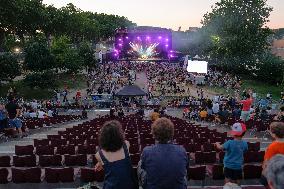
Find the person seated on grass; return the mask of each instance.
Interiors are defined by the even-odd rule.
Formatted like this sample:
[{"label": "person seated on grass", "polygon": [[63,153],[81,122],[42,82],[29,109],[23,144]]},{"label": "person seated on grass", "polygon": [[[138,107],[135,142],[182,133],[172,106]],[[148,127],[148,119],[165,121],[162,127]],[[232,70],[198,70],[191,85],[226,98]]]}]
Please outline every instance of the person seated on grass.
[{"label": "person seated on grass", "polygon": [[99,137],[99,145],[100,149],[95,156],[98,162],[95,166],[95,171],[100,171],[104,170],[105,176],[103,189],[107,189],[138,189],[138,183],[132,169],[131,161],[128,149],[130,145],[128,141],[126,141],[123,133],[121,124],[117,121],[109,121],[104,124],[100,132]]},{"label": "person seated on grass", "polygon": [[217,149],[226,151],[225,152],[224,163],[224,167],[225,183],[231,182],[240,185],[240,181],[243,177],[243,168],[244,159],[243,154],[248,150],[248,146],[247,142],[243,141],[242,138],[244,135],[246,131],[246,127],[244,124],[240,123],[237,123],[233,124],[232,129],[230,133],[233,137],[234,138],[233,140],[229,140],[222,145],[221,146],[219,142],[215,144]]},{"label": "person seated on grass", "polygon": [[141,156],[141,160],[138,165],[138,177],[143,188],[144,189],[163,189],[167,188],[172,189],[187,189],[187,168],[189,163],[187,154],[184,148],[178,145],[174,145],[172,141],[174,134],[174,125],[169,119],[165,118],[160,118],[153,123],[152,128],[152,134],[156,141],[156,145],[149,146],[144,148]]},{"label": "person seated on grass", "polygon": [[[266,150],[264,158],[263,167],[263,173],[264,173],[267,166],[268,161],[274,156],[278,154],[280,154],[284,155],[284,122],[273,122],[270,126],[270,131],[271,135],[275,140],[270,144]],[[267,180],[264,175],[261,178],[261,183],[268,188],[268,184]]]},{"label": "person seated on grass", "polygon": [[277,154],[279,155],[276,155],[272,158],[269,161],[266,168],[265,173],[266,178],[267,176],[268,184],[270,189],[283,189],[284,187],[284,155],[283,155]]}]

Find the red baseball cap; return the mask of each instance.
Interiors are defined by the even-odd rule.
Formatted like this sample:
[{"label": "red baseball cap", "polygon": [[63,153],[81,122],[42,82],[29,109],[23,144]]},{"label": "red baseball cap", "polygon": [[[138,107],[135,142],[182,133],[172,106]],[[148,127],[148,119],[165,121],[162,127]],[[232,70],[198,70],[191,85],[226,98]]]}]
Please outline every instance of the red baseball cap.
[{"label": "red baseball cap", "polygon": [[231,135],[236,136],[241,136],[245,131],[246,133],[247,128],[246,130],[246,125],[242,123],[235,123],[231,128],[232,130],[230,132]]}]

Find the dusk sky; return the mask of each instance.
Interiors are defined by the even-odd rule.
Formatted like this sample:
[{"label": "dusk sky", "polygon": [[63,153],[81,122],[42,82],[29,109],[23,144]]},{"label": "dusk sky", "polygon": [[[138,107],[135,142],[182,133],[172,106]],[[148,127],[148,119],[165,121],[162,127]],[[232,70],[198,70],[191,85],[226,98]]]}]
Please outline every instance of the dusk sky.
[{"label": "dusk sky", "polygon": [[[211,6],[218,0],[42,0],[46,4],[52,4],[58,8],[64,6],[69,3],[73,3],[74,5],[85,11],[99,12],[100,13],[114,14],[127,17],[130,20],[136,23],[140,26],[156,26],[170,28],[177,30],[180,25],[184,31],[189,27],[201,26],[200,22],[203,16],[206,12],[211,10]],[[272,28],[277,28],[284,27],[284,0],[268,0],[268,4],[272,6],[274,9],[270,17],[270,23],[267,25]]]}]

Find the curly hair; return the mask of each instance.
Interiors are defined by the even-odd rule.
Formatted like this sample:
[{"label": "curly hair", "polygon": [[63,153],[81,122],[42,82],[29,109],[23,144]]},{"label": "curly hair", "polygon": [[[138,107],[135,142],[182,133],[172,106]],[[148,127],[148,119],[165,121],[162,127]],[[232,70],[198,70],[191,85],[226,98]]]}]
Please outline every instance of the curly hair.
[{"label": "curly hair", "polygon": [[99,142],[100,148],[108,152],[115,152],[121,149],[125,140],[124,133],[122,130],[122,126],[121,126],[120,122],[116,121],[108,121],[110,122],[106,122],[101,129],[99,136]]},{"label": "curly hair", "polygon": [[271,122],[270,128],[271,132],[277,136],[279,138],[284,138],[284,123],[282,122],[273,122],[272,124]]},{"label": "curly hair", "polygon": [[168,143],[169,141],[173,139],[174,133],[174,124],[169,119],[165,118],[160,118],[155,121],[152,126],[152,133],[154,137],[159,143],[164,144]]}]

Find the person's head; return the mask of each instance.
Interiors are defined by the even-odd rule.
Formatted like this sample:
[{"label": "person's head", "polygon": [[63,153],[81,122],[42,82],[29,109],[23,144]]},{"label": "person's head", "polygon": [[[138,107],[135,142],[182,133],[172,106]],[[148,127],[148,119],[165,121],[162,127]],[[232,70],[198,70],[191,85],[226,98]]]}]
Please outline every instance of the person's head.
[{"label": "person's head", "polygon": [[7,97],[7,98],[9,102],[13,102],[15,100],[14,96],[10,95]]},{"label": "person's head", "polygon": [[101,129],[99,136],[99,144],[102,149],[108,152],[115,152],[122,148],[125,139],[124,137],[124,133],[123,133],[121,124],[117,121],[108,121],[110,122],[106,122]]},{"label": "person's head", "polygon": [[268,181],[268,183],[271,189],[283,189],[284,187],[284,155],[282,155],[278,154],[269,160],[267,167],[265,170],[265,175]]},{"label": "person's head", "polygon": [[155,108],[154,111],[154,112],[158,113],[159,111],[159,110]]},{"label": "person's head", "polygon": [[271,122],[270,129],[270,130],[272,137],[277,139],[278,138],[282,138],[280,139],[284,138],[284,123],[282,122],[273,122],[272,124]]},{"label": "person's head", "polygon": [[246,98],[249,99],[251,97],[250,94],[246,94]]},{"label": "person's head", "polygon": [[152,128],[152,133],[156,141],[157,140],[159,143],[164,144],[165,144],[172,140],[174,135],[174,125],[169,119],[165,118],[159,118],[153,123]]},{"label": "person's head", "polygon": [[283,105],[280,109],[281,112],[284,112],[284,107]]},{"label": "person's head", "polygon": [[234,123],[232,127],[231,128],[230,134],[235,138],[241,138],[245,135],[247,128],[246,130],[246,125],[243,123]]}]

